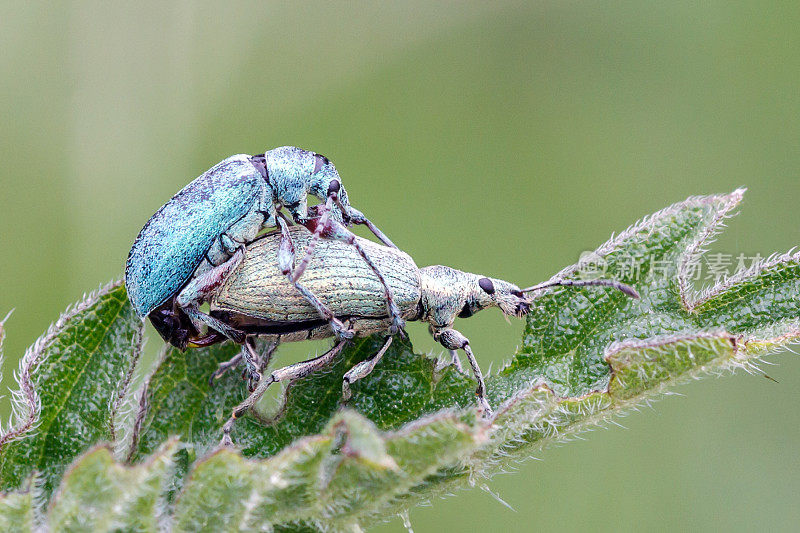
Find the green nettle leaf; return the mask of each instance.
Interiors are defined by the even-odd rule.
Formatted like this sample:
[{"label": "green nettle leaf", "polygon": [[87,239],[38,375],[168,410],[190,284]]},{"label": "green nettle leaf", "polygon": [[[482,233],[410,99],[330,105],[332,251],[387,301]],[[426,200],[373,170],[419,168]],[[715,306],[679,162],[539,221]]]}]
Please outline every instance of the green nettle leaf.
[{"label": "green nettle leaf", "polygon": [[11,533],[33,531],[34,527],[33,514],[33,496],[31,491],[27,490],[23,492],[13,492],[0,495],[0,531]]},{"label": "green nettle leaf", "polygon": [[220,362],[226,361],[239,353],[239,347],[229,344],[224,344],[205,349],[189,349],[183,352],[171,347],[165,348],[156,364],[155,369],[147,379],[138,394],[139,400],[128,455],[129,461],[135,462],[151,453],[171,435],[179,435],[184,443],[195,446],[200,455],[219,442],[221,426],[230,414],[234,406],[244,399],[247,392],[238,372],[234,369],[224,375],[212,385],[209,378]]},{"label": "green nettle leaf", "polygon": [[17,375],[19,390],[12,391],[14,414],[9,428],[0,434],[0,490],[19,488],[34,471],[40,476],[41,488],[46,496],[56,488],[64,471],[74,458],[99,441],[114,440],[117,429],[115,424],[141,348],[142,324],[130,307],[124,286],[117,282],[88,297],[60,317],[24,354]]},{"label": "green nettle leaf", "polygon": [[[744,272],[699,295],[690,288],[689,277],[702,249],[742,197],[743,191],[739,190],[730,195],[694,198],[670,207],[633,226],[601,247],[595,254],[605,267],[606,275],[633,285],[642,296],[641,301],[626,301],[615,293],[558,290],[540,299],[536,311],[529,315],[522,349],[496,378],[495,394],[502,394],[501,390],[515,390],[531,380],[542,380],[559,396],[570,397],[608,389],[613,373],[615,352],[640,353],[642,372],[651,371],[667,380],[691,369],[687,368],[664,374],[666,366],[672,365],[674,356],[650,360],[645,358],[649,347],[672,346],[677,342],[691,350],[694,338],[698,347],[706,346],[709,333],[717,337],[732,336],[733,350],[727,348],[711,358],[723,366],[746,365],[755,343],[773,347],[790,341],[797,336],[800,310],[800,254],[775,257],[749,272]],[[578,266],[563,270],[557,277],[577,277]],[[708,361],[698,360],[691,368],[700,368]],[[656,383],[647,379],[647,389]]]},{"label": "green nettle leaf", "polygon": [[[181,351],[173,348],[166,349],[140,394],[139,410],[130,457],[134,460],[147,455],[170,435],[180,435],[183,441],[194,446],[199,456],[220,442],[222,425],[230,415],[233,408],[246,397],[246,390],[238,372],[230,371],[212,385],[208,378],[221,362],[227,361],[238,353],[238,346],[218,345],[210,348]],[[467,407],[473,404],[475,387],[470,378],[449,366],[436,374],[436,361],[414,353],[410,343],[397,338],[368,381],[371,386],[365,387],[356,384],[354,389],[361,392],[354,396],[351,407],[364,414],[381,429],[397,428],[424,415],[449,407]],[[235,440],[247,456],[267,457],[276,453],[299,437],[323,431],[333,416],[340,408],[342,376],[353,365],[375,353],[384,341],[379,336],[355,340],[327,370],[311,375],[287,388],[281,412],[269,423],[253,418],[246,418],[240,421],[234,433]]]},{"label": "green nettle leaf", "polygon": [[[557,288],[540,295],[527,319],[521,348],[499,372],[487,378],[488,397],[497,410],[489,420],[481,417],[475,405],[475,381],[448,363],[414,353],[411,343],[397,338],[371,375],[353,384],[353,399],[345,409],[341,404],[342,376],[350,367],[375,353],[383,341],[378,337],[356,340],[326,369],[286,386],[277,409],[245,415],[232,433],[236,449],[218,448],[221,426],[245,394],[244,384],[235,370],[210,385],[209,378],[218,365],[237,354],[235,345],[185,350],[166,349],[138,392],[138,406],[125,422],[125,468],[114,462],[108,448],[100,447],[81,458],[64,479],[45,521],[64,528],[78,524],[80,506],[97,498],[96,513],[81,526],[149,530],[159,526],[175,531],[218,530],[351,530],[463,485],[480,483],[509,461],[598,422],[684,379],[705,373],[752,367],[755,359],[800,338],[800,254],[776,256],[699,294],[691,287],[691,274],[704,249],[743,196],[742,189],[727,195],[691,198],[644,219],[605,243],[583,263],[563,269],[553,279],[579,279],[593,269],[636,287],[642,298],[635,301],[616,291],[593,288]],[[126,389],[126,372],[137,358],[137,327],[121,300],[118,314],[105,322],[107,330],[120,332],[102,348],[120,360],[105,384],[90,392],[61,377],[90,357],[83,351],[51,350],[47,357],[49,373],[36,369],[22,385],[22,395],[39,394],[42,405],[29,429],[24,427],[25,416],[17,416],[17,435],[0,453],[3,487],[17,487],[36,468],[54,483],[67,462],[95,440],[115,438],[110,398]],[[99,430],[79,441],[53,429],[65,395],[85,404],[108,407],[92,427]],[[92,475],[112,487],[136,486],[120,509],[111,510],[81,482]],[[17,492],[0,498],[0,513],[19,517],[20,524],[33,521],[29,492]],[[61,322],[31,352],[47,352],[46,345],[63,343]],[[81,311],[94,317],[107,315],[110,303],[101,298]],[[86,336],[73,334],[69,345],[102,341],[89,329]],[[59,435],[60,454],[40,454],[53,435]],[[160,458],[176,467],[158,470]],[[43,357],[31,354],[36,363],[31,368],[40,369]],[[171,437],[181,441],[178,451]]]},{"label": "green nettle leaf", "polygon": [[347,410],[334,416],[321,434],[300,439],[272,458],[258,461],[247,460],[233,451],[223,449],[200,462],[192,474],[177,505],[175,527],[179,531],[218,530],[244,531],[261,528],[267,525],[304,521],[324,527],[320,522],[327,515],[336,517],[342,527],[357,523],[359,515],[403,496],[443,468],[447,468],[472,451],[485,439],[485,435],[452,413],[443,413],[409,425],[397,432],[381,433],[364,417]]},{"label": "green nettle leaf", "polygon": [[55,495],[49,511],[49,527],[55,531],[156,531],[162,518],[161,512],[164,507],[162,500],[172,465],[172,457],[178,445],[177,441],[171,440],[146,461],[134,467],[123,466],[115,463],[113,452],[109,447],[102,445],[96,446],[77,460],[65,474],[58,491]]}]

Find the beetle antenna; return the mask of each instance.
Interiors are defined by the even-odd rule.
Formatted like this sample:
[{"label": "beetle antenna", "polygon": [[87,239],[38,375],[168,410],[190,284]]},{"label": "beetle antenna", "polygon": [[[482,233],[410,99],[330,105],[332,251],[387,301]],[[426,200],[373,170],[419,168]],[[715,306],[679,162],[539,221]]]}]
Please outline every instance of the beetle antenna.
[{"label": "beetle antenna", "polygon": [[633,287],[617,281],[602,279],[596,279],[594,280],[559,280],[546,282],[523,289],[522,292],[533,292],[556,286],[605,286],[614,288],[619,290],[632,298],[638,299],[640,297],[638,293]]}]

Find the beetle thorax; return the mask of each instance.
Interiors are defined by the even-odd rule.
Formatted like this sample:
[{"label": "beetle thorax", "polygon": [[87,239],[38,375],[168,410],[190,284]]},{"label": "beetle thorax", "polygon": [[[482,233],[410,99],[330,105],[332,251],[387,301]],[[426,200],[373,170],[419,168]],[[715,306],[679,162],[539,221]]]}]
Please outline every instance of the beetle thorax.
[{"label": "beetle thorax", "polygon": [[479,311],[492,307],[498,307],[506,315],[521,317],[530,311],[530,302],[517,285],[500,279],[483,277],[475,274],[463,272],[446,266],[432,266],[420,269],[421,286],[420,314],[419,319],[429,322],[433,328],[446,328],[451,326],[456,318],[467,318]]},{"label": "beetle thorax", "polygon": [[[290,146],[284,146],[265,152],[265,161],[268,180],[273,192],[273,200],[277,209],[284,207],[297,219],[305,219],[308,215],[308,195],[316,196],[320,201],[325,201],[332,183],[336,180],[338,184],[339,198],[342,204],[348,205],[348,198],[335,167],[329,159],[317,153]],[[334,213],[339,210],[334,206]]]},{"label": "beetle thorax", "polygon": [[266,167],[269,182],[272,188],[276,204],[289,207],[298,202],[309,192],[309,177],[314,171],[314,157],[308,152],[295,147],[287,147],[276,148],[265,153]]}]

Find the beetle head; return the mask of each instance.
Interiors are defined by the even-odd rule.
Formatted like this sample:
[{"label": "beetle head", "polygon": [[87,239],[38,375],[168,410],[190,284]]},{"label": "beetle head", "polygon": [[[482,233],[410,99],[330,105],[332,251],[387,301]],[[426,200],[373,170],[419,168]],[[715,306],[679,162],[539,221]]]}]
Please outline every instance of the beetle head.
[{"label": "beetle head", "polygon": [[[338,172],[332,161],[321,154],[313,153],[314,163],[309,192],[324,201],[331,195],[335,193],[338,197],[339,201],[344,205],[349,205],[348,197]],[[335,206],[333,210],[338,210]]]},{"label": "beetle head", "polygon": [[190,338],[196,337],[199,333],[198,332],[187,315],[174,307],[172,300],[169,300],[149,314],[149,318],[154,327],[164,341],[182,350],[186,348]]},{"label": "beetle head", "polygon": [[518,286],[503,280],[486,277],[464,272],[444,266],[432,266],[420,269],[422,297],[420,302],[421,308],[420,318],[438,327],[449,327],[456,318],[467,318],[479,311],[492,307],[499,307],[505,315],[520,317],[530,312],[530,302]]},{"label": "beetle head", "polygon": [[[535,293],[551,287],[563,286],[568,287],[581,287],[596,286],[613,288],[634,299],[641,297],[634,288],[618,281],[605,279],[581,280],[556,280],[521,289],[516,285],[506,281],[492,278],[483,277],[477,280],[480,291],[473,289],[467,294],[471,295],[468,301],[472,302],[473,312],[495,305],[501,308],[504,314],[520,318],[530,312],[534,296],[526,296],[526,293]],[[469,313],[464,316],[469,316],[473,313]]]},{"label": "beetle head", "polygon": [[473,282],[476,286],[470,287],[468,302],[472,307],[473,312],[495,306],[500,308],[505,315],[518,317],[522,317],[530,311],[530,300],[526,297],[519,287],[512,283],[499,279],[475,276]]}]

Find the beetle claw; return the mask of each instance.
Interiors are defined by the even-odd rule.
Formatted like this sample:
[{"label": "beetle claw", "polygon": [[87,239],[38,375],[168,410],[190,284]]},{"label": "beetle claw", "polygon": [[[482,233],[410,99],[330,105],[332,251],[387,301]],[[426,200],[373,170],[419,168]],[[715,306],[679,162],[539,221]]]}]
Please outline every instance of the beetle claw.
[{"label": "beetle claw", "polygon": [[235,422],[235,417],[231,417],[223,426],[223,436],[220,442],[220,446],[227,447],[233,447],[233,442],[230,436],[233,426]]},{"label": "beetle claw", "polygon": [[405,320],[399,316],[395,316],[389,329],[389,333],[392,335],[400,334],[401,338],[407,338],[404,330],[405,326]]},{"label": "beetle claw", "polygon": [[486,398],[482,395],[478,395],[479,410],[481,413],[482,417],[487,419],[492,417],[493,411],[491,407]]},{"label": "beetle claw", "polygon": [[236,329],[230,328],[226,333],[235,343],[239,344],[243,344],[246,338],[246,334],[242,331]]},{"label": "beetle claw", "polygon": [[248,390],[252,393],[255,389],[262,376],[257,369],[253,368],[248,365],[243,371],[242,378],[247,380],[248,384]]},{"label": "beetle claw", "polygon": [[227,361],[223,362],[219,364],[217,369],[212,373],[209,379],[209,385],[212,386],[214,385],[215,381],[222,377],[228,370],[238,365],[241,359],[241,355],[238,355]]},{"label": "beetle claw", "polygon": [[330,324],[332,330],[336,337],[341,340],[348,340],[353,338],[355,334],[355,331],[346,327],[343,323],[338,320],[333,319]]},{"label": "beetle claw", "polygon": [[217,380],[222,377],[227,370],[227,368],[218,368],[217,370],[213,372],[209,378],[209,387],[213,387],[216,381]]}]

